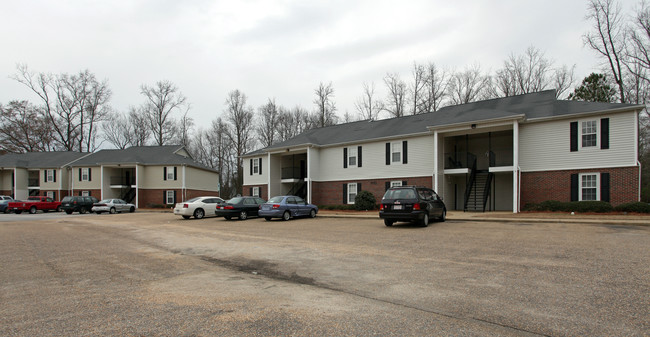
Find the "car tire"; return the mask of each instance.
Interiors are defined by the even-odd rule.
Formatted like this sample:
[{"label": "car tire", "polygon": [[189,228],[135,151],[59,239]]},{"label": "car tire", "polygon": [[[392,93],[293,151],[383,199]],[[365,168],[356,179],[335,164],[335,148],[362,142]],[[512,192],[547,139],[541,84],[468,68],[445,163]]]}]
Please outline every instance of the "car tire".
[{"label": "car tire", "polygon": [[133,206],[131,206],[129,210],[130,214],[131,213],[135,212],[135,207]]},{"label": "car tire", "polygon": [[56,211],[57,212],[61,212],[61,206],[57,206]]},{"label": "car tire", "polygon": [[182,217],[187,220],[188,219],[190,219],[190,216],[186,215],[183,215]]},{"label": "car tire", "polygon": [[443,209],[443,211],[439,219],[440,222],[445,222],[446,220],[446,209]]},{"label": "car tire", "polygon": [[15,214],[20,214],[23,212],[21,210],[17,210],[16,209]]},{"label": "car tire", "polygon": [[290,220],[291,216],[289,211],[285,211],[282,216],[282,218],[285,222],[286,221]]},{"label": "car tire", "polygon": [[86,208],[85,207],[81,207],[79,210],[79,213],[82,214],[86,214],[88,212]]},{"label": "car tire", "polygon": [[231,220],[231,216],[225,216],[223,217],[227,220]]},{"label": "car tire", "polygon": [[33,207],[30,207],[29,212],[29,214],[34,214],[38,211],[37,210],[35,206],[31,206]]},{"label": "car tire", "polygon": [[205,213],[203,209],[199,208],[194,211],[194,217],[197,219],[202,219],[205,215]]},{"label": "car tire", "polygon": [[116,213],[116,209],[113,207],[111,207],[109,211],[110,214],[114,214]]},{"label": "car tire", "polygon": [[247,218],[247,212],[245,211],[241,211],[239,215],[239,220],[246,220]]},{"label": "car tire", "polygon": [[6,214],[10,213],[10,210],[9,209],[5,209],[4,212]]},{"label": "car tire", "polygon": [[272,218],[270,217],[265,217],[266,222],[267,221],[271,221]]},{"label": "car tire", "polygon": [[390,227],[393,225],[394,221],[392,220],[384,219],[384,222],[385,226]]},{"label": "car tire", "polygon": [[316,214],[315,210],[311,209],[313,210],[310,210],[309,217],[311,218],[315,218]]},{"label": "car tire", "polygon": [[429,223],[429,219],[428,214],[425,213],[422,218],[420,224],[423,227],[427,227]]},{"label": "car tire", "polygon": [[66,210],[65,213],[67,214],[71,214],[74,212],[71,210]]}]

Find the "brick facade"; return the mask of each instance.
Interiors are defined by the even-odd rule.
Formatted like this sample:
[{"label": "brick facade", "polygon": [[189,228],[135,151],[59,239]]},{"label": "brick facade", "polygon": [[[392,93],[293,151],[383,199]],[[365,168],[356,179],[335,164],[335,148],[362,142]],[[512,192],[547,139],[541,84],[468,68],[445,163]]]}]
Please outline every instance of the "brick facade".
[{"label": "brick facade", "polygon": [[150,207],[153,205],[158,205],[165,204],[165,195],[166,191],[172,190],[176,192],[176,198],[175,202],[179,203],[185,200],[201,196],[219,196],[219,193],[210,191],[200,190],[186,189],[185,192],[186,197],[183,199],[182,189],[138,189],[138,207]]},{"label": "brick facade", "polygon": [[361,190],[371,192],[375,197],[378,204],[386,191],[386,182],[397,181],[406,181],[406,185],[414,185],[432,188],[432,176],[425,177],[406,177],[386,179],[347,180],[343,181],[316,182],[312,182],[312,203],[316,205],[332,205],[343,204],[343,184],[354,183],[361,184]]},{"label": "brick facade", "polygon": [[610,173],[610,192],[611,198],[610,203],[614,206],[625,203],[638,201],[639,189],[639,167],[627,167],[625,168],[609,168],[597,169],[575,170],[528,172],[521,173],[521,206],[523,207],[529,203],[538,203],[548,200],[554,200],[566,202],[571,201],[571,175],[583,173]]},{"label": "brick facade", "polygon": [[78,196],[82,194],[82,191],[88,191],[90,192],[89,195],[98,199],[99,201],[101,198],[101,190],[99,189],[73,189],[73,191],[72,195],[74,196]]},{"label": "brick facade", "polygon": [[268,188],[266,184],[262,184],[264,185],[247,185],[243,186],[243,195],[246,196],[252,196],[252,188],[257,187],[261,188],[260,189],[260,197],[266,200],[268,197],[267,192],[268,194]]}]

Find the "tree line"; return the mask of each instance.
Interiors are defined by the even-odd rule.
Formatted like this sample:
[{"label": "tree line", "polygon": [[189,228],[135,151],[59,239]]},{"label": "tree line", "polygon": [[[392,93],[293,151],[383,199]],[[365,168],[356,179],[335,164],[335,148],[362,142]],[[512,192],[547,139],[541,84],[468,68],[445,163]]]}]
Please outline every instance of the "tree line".
[{"label": "tree line", "polygon": [[[457,70],[440,67],[435,62],[413,63],[409,75],[387,71],[380,83],[386,93],[380,96],[376,82],[361,83],[361,93],[354,103],[354,111],[338,116],[333,83],[320,82],[313,92],[313,107],[286,107],[271,98],[257,108],[250,105],[246,94],[236,89],[227,94],[222,114],[214,119],[209,126],[196,128],[190,113],[190,103],[177,86],[166,80],[141,85],[142,102],[124,111],[115,111],[110,107],[111,92],[107,80],[99,80],[88,69],[75,74],[54,74],[31,72],[26,65],[19,65],[12,78],[34,93],[35,102],[15,100],[0,106],[0,146],[7,152],[57,151],[61,150],[87,152],[103,147],[125,148],[131,146],[180,144],[185,146],[196,160],[220,173],[222,195],[229,196],[242,192],[243,174],[242,155],[258,148],[262,148],[291,138],[309,129],[359,120],[371,120],[434,112],[445,106],[461,104],[487,99],[517,95],[555,88],[558,98],[580,100],[645,104],[650,94],[650,8],[642,1],[631,16],[625,16],[616,0],[589,0],[586,18],[594,25],[583,37],[584,44],[595,51],[604,61],[599,73],[590,74],[576,87],[575,66],[557,65],[540,50],[532,46],[521,53],[509,55],[495,72],[484,71],[478,63]],[[645,111],[641,117],[640,158],[644,168],[644,182],[650,181],[650,115]],[[645,194],[650,196],[650,184],[644,184]]]}]

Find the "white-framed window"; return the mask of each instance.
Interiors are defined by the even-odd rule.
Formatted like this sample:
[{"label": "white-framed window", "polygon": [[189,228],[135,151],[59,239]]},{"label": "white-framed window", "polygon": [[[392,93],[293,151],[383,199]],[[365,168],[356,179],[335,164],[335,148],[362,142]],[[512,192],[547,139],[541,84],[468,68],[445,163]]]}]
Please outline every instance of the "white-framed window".
[{"label": "white-framed window", "polygon": [[[174,192],[173,190],[167,190],[166,193],[166,204],[173,204],[175,203]],[[173,180],[173,177],[172,178]]]},{"label": "white-framed window", "polygon": [[260,197],[260,188],[258,187],[253,187],[252,190],[252,196],[259,197]]},{"label": "white-framed window", "polygon": [[82,191],[81,194],[81,196],[90,196],[90,191]]},{"label": "white-framed window", "polygon": [[348,150],[348,166],[357,166],[358,150],[356,146],[354,147],[349,147]]},{"label": "white-framed window", "polygon": [[402,181],[391,181],[390,183],[390,187],[401,187],[402,185]]},{"label": "white-framed window", "polygon": [[598,124],[596,120],[591,120],[587,121],[581,121],[581,135],[582,147],[597,147],[597,138]]},{"label": "white-framed window", "polygon": [[166,172],[167,180],[174,180],[174,167],[167,167]]},{"label": "white-framed window", "polygon": [[348,204],[354,204],[357,193],[357,184],[355,183],[350,183],[347,185],[348,189],[347,193],[348,195]]},{"label": "white-framed window", "polygon": [[53,199],[55,198],[55,194],[54,196],[55,192],[53,191],[47,191],[46,194],[47,197]]},{"label": "white-framed window", "polygon": [[391,163],[401,163],[402,161],[402,142],[392,142],[391,145]]},{"label": "white-framed window", "polygon": [[262,159],[258,158],[254,158],[256,159],[253,159],[253,174],[259,174],[259,161]]},{"label": "white-framed window", "polygon": [[592,201],[601,199],[599,197],[600,193],[599,192],[599,173],[585,173],[579,175],[579,185],[580,189],[579,194],[579,201],[586,201],[590,200]]},{"label": "white-framed window", "polygon": [[48,169],[47,171],[46,169],[46,182],[53,182],[54,180],[54,170],[52,170]]},{"label": "white-framed window", "polygon": [[82,168],[81,171],[81,180],[84,181],[89,181],[89,168]]}]

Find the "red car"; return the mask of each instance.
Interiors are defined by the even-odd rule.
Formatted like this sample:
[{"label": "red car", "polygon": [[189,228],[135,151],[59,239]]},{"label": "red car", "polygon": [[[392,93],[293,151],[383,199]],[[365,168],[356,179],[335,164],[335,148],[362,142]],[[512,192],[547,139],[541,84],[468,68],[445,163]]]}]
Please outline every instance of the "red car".
[{"label": "red car", "polygon": [[31,215],[37,212],[36,211],[40,210],[44,212],[50,211],[55,211],[59,212],[61,209],[61,202],[55,201],[51,198],[44,196],[31,196],[25,201],[19,201],[9,202],[7,205],[7,209],[14,212],[18,215],[24,211],[28,211]]}]

